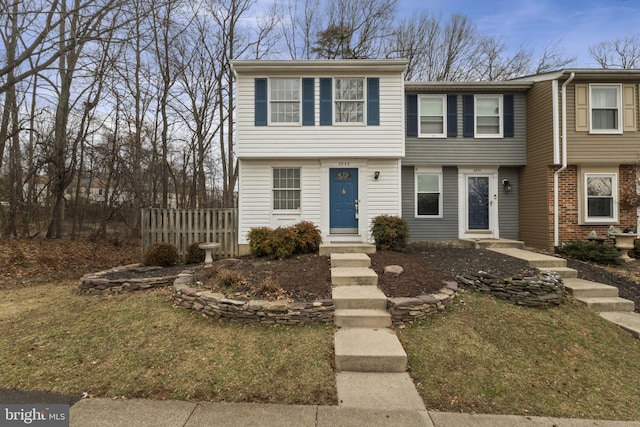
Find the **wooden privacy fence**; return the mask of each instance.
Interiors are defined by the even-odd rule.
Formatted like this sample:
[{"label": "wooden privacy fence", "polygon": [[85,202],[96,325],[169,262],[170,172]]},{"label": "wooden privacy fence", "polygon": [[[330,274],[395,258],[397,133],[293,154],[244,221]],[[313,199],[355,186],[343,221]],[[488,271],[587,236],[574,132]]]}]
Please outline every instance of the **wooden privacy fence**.
[{"label": "wooden privacy fence", "polygon": [[238,212],[237,208],[221,209],[170,209],[150,208],[142,210],[142,248],[144,253],[149,245],[158,242],[170,243],[176,246],[179,252],[183,257],[187,252],[189,245],[194,242],[215,242],[220,243],[220,248],[212,255],[223,258],[238,256]]}]

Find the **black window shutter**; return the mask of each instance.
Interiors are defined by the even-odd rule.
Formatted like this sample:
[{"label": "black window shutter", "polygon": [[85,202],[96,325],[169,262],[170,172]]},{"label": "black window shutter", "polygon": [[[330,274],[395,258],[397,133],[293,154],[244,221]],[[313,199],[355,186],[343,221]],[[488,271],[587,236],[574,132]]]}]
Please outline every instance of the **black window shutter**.
[{"label": "black window shutter", "polygon": [[315,82],[314,78],[302,78],[302,125],[309,126],[315,125],[315,99],[314,86]]},{"label": "black window shutter", "polygon": [[475,134],[474,129],[474,95],[463,95],[463,137],[474,137]]},{"label": "black window shutter", "polygon": [[503,137],[514,137],[514,95],[508,94],[503,96],[503,106],[504,110],[503,117]]},{"label": "black window shutter", "polygon": [[255,116],[254,120],[255,126],[266,126],[268,121],[267,94],[267,78],[255,78],[255,94],[254,98],[255,106]]},{"label": "black window shutter", "polygon": [[367,78],[367,125],[380,125],[380,113],[379,90],[379,78]]},{"label": "black window shutter", "polygon": [[447,94],[447,137],[457,137],[457,95],[453,94]]},{"label": "black window shutter", "polygon": [[332,78],[320,78],[320,125],[332,125]]},{"label": "black window shutter", "polygon": [[418,137],[418,103],[417,98],[419,97],[415,94],[406,94],[406,112],[407,116],[406,123],[406,137]]}]

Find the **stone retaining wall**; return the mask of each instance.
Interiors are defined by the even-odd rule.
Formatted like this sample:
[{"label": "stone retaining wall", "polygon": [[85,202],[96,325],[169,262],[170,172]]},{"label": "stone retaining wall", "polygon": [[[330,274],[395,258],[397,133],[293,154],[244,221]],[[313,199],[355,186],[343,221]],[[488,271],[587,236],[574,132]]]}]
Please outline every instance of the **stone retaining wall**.
[{"label": "stone retaining wall", "polygon": [[334,312],[333,301],[329,299],[310,302],[289,302],[282,300],[271,301],[261,300],[240,301],[226,298],[223,294],[206,291],[201,291],[192,286],[192,278],[190,274],[181,274],[174,282],[172,296],[173,305],[197,311],[209,316],[227,320],[231,322],[261,324],[275,324],[334,323]]},{"label": "stone retaining wall", "polygon": [[475,275],[468,274],[455,277],[457,281],[465,287],[481,292],[488,293],[496,297],[510,302],[517,305],[536,307],[547,307],[551,305],[558,305],[562,303],[564,296],[564,285],[560,276],[554,272],[546,272],[532,271],[513,278],[502,279],[482,272]]},{"label": "stone retaining wall", "polygon": [[107,276],[112,273],[117,273],[125,271],[135,271],[139,272],[148,271],[152,271],[155,269],[163,269],[160,267],[144,267],[139,264],[130,264],[99,272],[86,274],[80,279],[79,290],[80,294],[91,295],[108,295],[130,291],[168,286],[174,282],[179,275],[172,275],[156,277],[140,278],[128,278],[108,279]]},{"label": "stone retaining wall", "polygon": [[412,298],[408,297],[390,298],[388,300],[387,306],[392,317],[393,324],[400,324],[422,319],[428,316],[444,310],[451,305],[452,301],[457,297],[458,287],[457,282],[445,282],[445,286],[437,293],[433,294],[427,294]]}]

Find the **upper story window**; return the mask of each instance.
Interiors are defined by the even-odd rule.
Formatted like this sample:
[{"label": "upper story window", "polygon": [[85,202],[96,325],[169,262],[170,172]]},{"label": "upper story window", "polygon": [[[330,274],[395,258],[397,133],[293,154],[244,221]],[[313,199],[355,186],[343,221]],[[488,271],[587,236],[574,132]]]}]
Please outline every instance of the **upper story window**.
[{"label": "upper story window", "polygon": [[502,123],[503,105],[503,99],[502,95],[475,95],[475,138],[499,137],[503,137]]},{"label": "upper story window", "polygon": [[589,104],[590,108],[590,131],[593,133],[622,133],[621,113],[622,107],[621,85],[609,84],[591,84],[589,94],[590,100]]},{"label": "upper story window", "polygon": [[446,95],[420,95],[418,104],[419,128],[419,137],[446,137],[447,123],[447,99]]},{"label": "upper story window", "polygon": [[300,80],[296,78],[270,78],[270,117],[271,123],[300,123]]},{"label": "upper story window", "polygon": [[335,110],[335,123],[364,123],[365,112],[364,109],[365,102],[364,83],[364,78],[334,78],[335,90],[334,100]]}]

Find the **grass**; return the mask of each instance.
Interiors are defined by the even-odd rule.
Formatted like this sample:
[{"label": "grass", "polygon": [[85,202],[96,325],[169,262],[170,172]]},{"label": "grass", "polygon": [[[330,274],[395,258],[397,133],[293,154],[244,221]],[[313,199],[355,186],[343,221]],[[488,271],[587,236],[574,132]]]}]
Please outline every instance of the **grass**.
[{"label": "grass", "polygon": [[167,290],[157,290],[110,297],[88,297],[75,294],[76,282],[12,290],[0,305],[0,387],[50,391],[77,394],[87,392],[95,396],[191,400],[273,402],[291,404],[336,404],[335,377],[332,365],[333,327],[314,325],[299,327],[284,326],[258,327],[217,322],[192,312],[169,306]]},{"label": "grass", "polygon": [[[0,387],[79,394],[85,391],[95,396],[138,398],[335,405],[337,400],[332,362],[334,327],[320,325],[259,327],[218,322],[168,304],[168,290],[154,290],[109,297],[89,297],[76,295],[76,281],[6,290],[0,308]],[[552,309],[534,309],[514,306],[480,294],[464,293],[465,305],[458,304],[433,318],[396,330],[409,357],[410,372],[428,410],[625,420],[640,420],[640,406],[634,404],[640,389],[640,341],[585,308],[570,302]]]},{"label": "grass", "polygon": [[428,410],[442,411],[624,420],[640,420],[640,406],[635,404],[640,388],[640,341],[591,311],[570,301],[559,307],[548,309],[534,309],[515,306],[481,294],[467,293],[463,295],[464,305],[458,304],[443,314],[397,331],[409,358],[410,372]]}]

